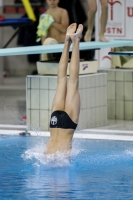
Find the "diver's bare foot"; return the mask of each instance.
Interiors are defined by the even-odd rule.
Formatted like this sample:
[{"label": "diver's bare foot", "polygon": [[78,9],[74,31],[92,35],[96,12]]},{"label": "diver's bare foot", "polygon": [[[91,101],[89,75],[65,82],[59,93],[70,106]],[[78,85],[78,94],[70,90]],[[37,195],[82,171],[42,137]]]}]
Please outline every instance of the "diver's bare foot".
[{"label": "diver's bare foot", "polygon": [[72,41],[79,39],[80,40],[82,36],[83,27],[82,23],[81,25],[80,23],[77,29],[76,33],[70,35]]},{"label": "diver's bare foot", "polygon": [[74,33],[75,33],[77,25],[78,24],[74,23],[70,25],[67,29],[66,37],[66,41],[70,41],[71,40],[70,35]]},{"label": "diver's bare foot", "polygon": [[108,40],[103,36],[105,35],[99,35],[99,41],[104,42],[109,42],[109,40]]},{"label": "diver's bare foot", "polygon": [[87,31],[84,37],[84,41],[87,42],[91,41],[91,37],[92,31],[88,30]]}]

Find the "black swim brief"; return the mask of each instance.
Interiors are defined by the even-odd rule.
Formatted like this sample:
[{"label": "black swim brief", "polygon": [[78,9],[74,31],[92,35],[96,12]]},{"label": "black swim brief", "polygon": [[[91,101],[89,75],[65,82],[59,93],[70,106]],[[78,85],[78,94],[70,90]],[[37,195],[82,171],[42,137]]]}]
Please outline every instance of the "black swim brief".
[{"label": "black swim brief", "polygon": [[77,126],[77,124],[73,122],[69,116],[65,111],[61,111],[57,110],[58,111],[54,111],[51,115],[50,124],[50,128],[56,128],[69,129],[73,129],[75,130]]}]

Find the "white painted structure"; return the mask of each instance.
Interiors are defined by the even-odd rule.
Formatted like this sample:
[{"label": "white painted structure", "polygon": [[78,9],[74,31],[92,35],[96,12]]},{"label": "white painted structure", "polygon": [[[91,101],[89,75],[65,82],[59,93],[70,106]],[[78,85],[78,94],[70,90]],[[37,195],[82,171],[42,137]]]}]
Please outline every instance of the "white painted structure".
[{"label": "white painted structure", "polygon": [[[133,29],[132,31],[133,23],[133,1],[131,0],[109,0],[108,7],[109,5],[108,20],[106,28],[105,36],[109,41],[115,39],[123,41],[124,40],[133,40]],[[99,69],[109,69],[112,67],[111,64],[111,56],[108,55],[108,51],[109,53],[112,49],[112,47],[108,47],[105,49],[100,50],[102,51],[97,51],[96,54],[96,59],[98,59],[99,67]],[[99,40],[100,24],[101,9],[101,5],[99,0],[97,0],[97,11],[95,21],[95,38],[97,42]]]},{"label": "white painted structure", "polygon": [[[80,75],[79,78],[79,90],[81,101],[81,106],[78,126],[76,130],[95,127],[106,125],[107,121],[107,74],[105,73],[98,73],[96,74]],[[49,129],[49,123],[51,112],[51,108],[57,86],[57,76],[27,76],[27,87],[26,91],[27,97],[26,101],[27,103],[27,124],[28,130],[44,131],[48,131]]]}]

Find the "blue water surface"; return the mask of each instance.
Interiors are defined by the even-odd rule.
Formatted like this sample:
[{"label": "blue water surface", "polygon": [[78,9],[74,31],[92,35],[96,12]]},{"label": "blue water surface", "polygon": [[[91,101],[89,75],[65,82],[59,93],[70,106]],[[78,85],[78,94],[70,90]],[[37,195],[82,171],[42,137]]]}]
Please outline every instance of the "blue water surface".
[{"label": "blue water surface", "polygon": [[24,199],[28,200],[47,199],[58,199],[56,200],[65,199],[84,200],[88,199],[93,200],[114,200],[133,199],[133,142],[127,142],[100,140],[95,140],[73,139],[73,147],[70,161],[64,156],[58,153],[56,155],[46,156],[42,153],[45,149],[45,145],[48,138],[42,137],[33,137],[11,136],[0,136],[0,199]]}]

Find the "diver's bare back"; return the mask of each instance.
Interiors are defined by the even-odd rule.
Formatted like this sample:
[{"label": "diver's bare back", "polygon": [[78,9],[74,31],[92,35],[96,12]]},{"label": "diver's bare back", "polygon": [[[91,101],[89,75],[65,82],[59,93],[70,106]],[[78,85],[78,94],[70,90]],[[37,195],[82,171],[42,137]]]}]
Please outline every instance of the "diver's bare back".
[{"label": "diver's bare back", "polygon": [[[57,43],[64,43],[66,33],[62,33],[61,31],[56,29],[55,27],[51,26],[48,32],[48,37],[50,37],[55,39],[59,42]],[[51,10],[47,10],[47,11],[46,13],[51,15],[57,23],[61,24],[61,21],[65,20],[65,16],[63,20],[63,14],[65,11],[65,9],[59,8],[59,7],[55,9],[53,13]]]},{"label": "diver's bare back", "polygon": [[44,153],[52,154],[58,151],[63,152],[67,152],[71,150],[72,144],[72,139],[74,132],[74,130],[73,129],[69,129],[53,128],[55,129],[50,129],[51,137],[48,143],[47,144],[47,151]]}]

